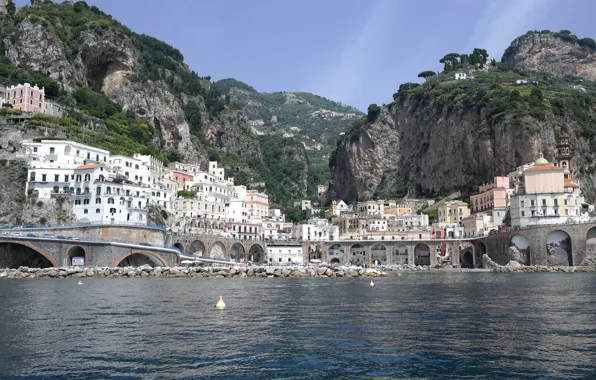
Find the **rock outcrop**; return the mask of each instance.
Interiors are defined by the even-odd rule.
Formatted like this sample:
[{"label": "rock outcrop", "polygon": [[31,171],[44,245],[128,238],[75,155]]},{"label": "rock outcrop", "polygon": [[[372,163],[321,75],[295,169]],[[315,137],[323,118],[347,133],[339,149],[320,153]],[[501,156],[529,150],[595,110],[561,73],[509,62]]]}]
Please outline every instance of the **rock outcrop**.
[{"label": "rock outcrop", "polygon": [[57,81],[65,91],[72,91],[80,87],[89,87],[95,91],[103,92],[113,100],[152,122],[158,130],[168,150],[175,150],[182,154],[187,162],[198,163],[207,161],[205,151],[191,142],[189,126],[179,100],[165,83],[148,81],[132,82],[127,76],[140,73],[141,68],[138,53],[130,39],[109,30],[99,32],[95,30],[86,30],[81,33],[76,51],[69,50],[57,36],[50,23],[34,22],[27,18],[16,25],[16,30],[10,38],[5,38],[6,54],[13,64],[49,77]]},{"label": "rock outcrop", "polygon": [[478,108],[467,108],[454,110],[421,104],[413,98],[384,108],[376,120],[368,124],[364,130],[352,138],[347,138],[337,148],[333,169],[333,178],[338,196],[348,202],[371,199],[376,191],[394,189],[398,184],[415,186],[419,189],[437,192],[442,189],[460,189],[476,185],[477,178],[485,172],[486,180],[495,175],[509,172],[522,163],[533,161],[541,151],[551,157],[555,150],[554,120],[542,122],[530,117],[524,118],[522,127],[516,127],[505,121],[488,128],[483,110]]},{"label": "rock outcrop", "polygon": [[567,41],[550,31],[529,32],[513,41],[502,57],[502,62],[510,66],[526,72],[538,72],[549,73],[556,77],[571,76],[580,76],[587,80],[596,81],[596,50],[588,46],[582,46],[577,42]]}]

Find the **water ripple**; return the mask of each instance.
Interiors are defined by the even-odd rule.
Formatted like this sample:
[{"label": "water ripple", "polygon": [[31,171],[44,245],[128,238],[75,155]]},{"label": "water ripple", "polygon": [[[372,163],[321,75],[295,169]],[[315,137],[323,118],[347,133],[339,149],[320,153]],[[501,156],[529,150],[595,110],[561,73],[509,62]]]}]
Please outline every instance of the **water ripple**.
[{"label": "water ripple", "polygon": [[[539,274],[515,275],[484,273],[423,273],[376,280],[374,289],[363,279],[229,279],[218,281],[207,279],[87,279],[82,287],[70,279],[40,280],[4,280],[0,282],[0,373],[4,378],[191,379],[274,379],[397,378],[492,379],[496,378],[543,379],[596,378],[596,282],[593,277],[574,274]],[[223,295],[227,305],[226,311],[217,310],[214,305],[219,295]]]}]

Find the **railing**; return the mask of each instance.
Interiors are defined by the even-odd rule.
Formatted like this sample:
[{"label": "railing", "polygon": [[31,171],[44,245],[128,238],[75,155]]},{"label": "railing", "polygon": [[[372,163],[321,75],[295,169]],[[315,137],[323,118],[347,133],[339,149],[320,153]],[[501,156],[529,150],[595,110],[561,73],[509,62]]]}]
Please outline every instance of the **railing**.
[{"label": "railing", "polygon": [[35,224],[13,225],[0,225],[0,230],[7,229],[30,229],[35,228],[39,229],[46,228],[48,229],[53,228],[72,228],[92,226],[129,226],[144,227],[154,229],[159,229],[165,232],[166,228],[163,226],[150,224],[146,224],[133,222],[116,222],[103,221],[99,222],[84,222],[80,223],[58,224]]}]

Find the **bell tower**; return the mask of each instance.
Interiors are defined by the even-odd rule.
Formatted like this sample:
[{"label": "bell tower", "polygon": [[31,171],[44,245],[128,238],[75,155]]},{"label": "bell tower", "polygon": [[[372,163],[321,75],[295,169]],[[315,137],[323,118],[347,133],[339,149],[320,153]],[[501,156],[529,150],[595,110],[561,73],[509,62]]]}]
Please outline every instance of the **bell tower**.
[{"label": "bell tower", "polygon": [[555,156],[555,160],[556,166],[560,167],[565,170],[565,177],[566,179],[570,177],[570,169],[571,153],[570,148],[569,141],[568,137],[560,137],[557,142],[557,151]]}]

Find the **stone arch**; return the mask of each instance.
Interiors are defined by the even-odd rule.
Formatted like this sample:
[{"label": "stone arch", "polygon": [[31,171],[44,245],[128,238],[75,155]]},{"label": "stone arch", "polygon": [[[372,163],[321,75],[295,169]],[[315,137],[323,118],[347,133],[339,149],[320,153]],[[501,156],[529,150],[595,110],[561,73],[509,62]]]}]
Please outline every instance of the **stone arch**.
[{"label": "stone arch", "polygon": [[190,244],[189,253],[195,256],[206,256],[207,252],[205,244],[201,241],[199,240],[195,240]]},{"label": "stone arch", "polygon": [[430,248],[427,244],[423,243],[418,243],[415,247],[414,249],[415,265],[425,265],[429,266],[431,261],[430,253]]},{"label": "stone arch", "polygon": [[358,243],[357,244],[353,244],[350,248],[350,250],[349,263],[353,265],[361,265],[365,264],[366,260],[366,255],[365,248],[362,244]]},{"label": "stone arch", "polygon": [[596,227],[592,227],[587,231],[586,236],[586,244],[595,245],[596,245]]},{"label": "stone arch", "polygon": [[547,265],[552,266],[573,266],[573,254],[571,238],[567,232],[559,229],[555,229],[548,234],[546,238]]},{"label": "stone arch", "polygon": [[408,246],[405,244],[398,244],[393,247],[392,252],[392,263],[398,265],[404,265],[409,263],[408,252]]},{"label": "stone arch", "polygon": [[149,265],[152,267],[167,267],[165,260],[155,253],[147,251],[131,251],[122,256],[120,259],[116,260],[116,267],[136,267],[144,265]]},{"label": "stone arch", "polygon": [[167,211],[162,209],[160,212],[160,214],[163,220],[166,221],[167,221],[169,216],[167,212]]},{"label": "stone arch", "polygon": [[176,242],[173,246],[178,249],[183,253],[185,252],[185,249],[183,244],[179,242]]},{"label": "stone arch", "polygon": [[72,266],[73,264],[73,259],[76,258],[82,258],[83,260],[83,265],[86,266],[89,264],[89,260],[88,260],[86,251],[83,247],[78,245],[74,245],[69,248],[66,253],[67,265],[68,266]]},{"label": "stone arch", "polygon": [[528,239],[524,235],[520,234],[514,234],[511,238],[509,244],[509,259],[520,263],[526,265],[530,265],[530,244]]},{"label": "stone arch", "polygon": [[371,248],[371,258],[372,262],[377,264],[380,265],[386,265],[388,262],[387,247],[384,245],[379,243],[375,243]]},{"label": "stone arch", "polygon": [[5,268],[16,269],[22,266],[27,266],[33,268],[42,268],[57,267],[59,266],[53,257],[43,250],[28,242],[12,241],[4,241],[0,243],[0,268]]},{"label": "stone arch", "polygon": [[308,261],[315,260],[322,260],[322,255],[323,249],[321,245],[319,244],[309,244],[308,247]]},{"label": "stone arch", "polygon": [[249,250],[249,259],[253,262],[257,263],[264,262],[266,258],[265,256],[265,252],[261,244],[252,244]]},{"label": "stone arch", "polygon": [[214,258],[224,258],[227,256],[226,253],[226,248],[224,244],[219,241],[215,241],[212,245],[209,252],[209,257]]},{"label": "stone arch", "polygon": [[328,248],[327,255],[327,261],[330,263],[335,264],[339,264],[343,263],[344,259],[344,247],[339,244],[333,244]]},{"label": "stone arch", "polygon": [[246,260],[246,253],[245,249],[243,245],[237,242],[238,243],[234,243],[230,249],[230,258],[237,260],[242,260],[242,261]]},{"label": "stone arch", "polygon": [[462,255],[461,254],[460,263],[462,268],[474,268],[474,259],[472,251],[470,248],[469,248],[464,251]]}]

